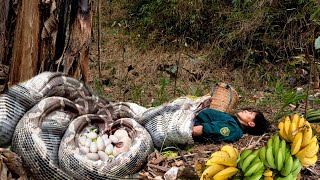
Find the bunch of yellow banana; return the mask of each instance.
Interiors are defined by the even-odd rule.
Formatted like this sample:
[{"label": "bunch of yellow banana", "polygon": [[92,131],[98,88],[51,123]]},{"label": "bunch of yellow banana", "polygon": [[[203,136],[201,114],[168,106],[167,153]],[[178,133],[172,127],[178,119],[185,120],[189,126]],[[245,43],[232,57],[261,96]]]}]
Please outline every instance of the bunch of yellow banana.
[{"label": "bunch of yellow banana", "polygon": [[319,144],[316,136],[313,136],[313,137],[307,146],[306,146],[297,152],[295,155],[300,161],[304,167],[308,167],[316,163],[317,161],[317,154],[319,150]]},{"label": "bunch of yellow banana", "polygon": [[[296,177],[300,171],[302,167],[301,163],[300,163],[299,159],[293,157],[290,152],[290,147],[283,138],[281,141],[279,137],[280,136],[276,135],[274,137],[269,139],[267,142],[267,146],[262,147],[259,152],[259,157],[264,164],[266,166],[272,169],[274,169],[278,171],[280,175],[286,177],[289,176]],[[271,178],[266,178],[269,179]]]},{"label": "bunch of yellow banana", "polygon": [[244,179],[257,180],[258,180],[263,176],[264,170],[265,170],[263,160],[262,162],[258,156],[258,152],[260,151],[254,151],[247,149],[241,153],[240,158],[239,165],[244,175]]},{"label": "bunch of yellow banana", "polygon": [[206,163],[207,168],[206,168],[202,174],[201,179],[202,180],[207,179],[222,180],[227,179],[235,175],[238,171],[237,166],[237,162],[239,155],[238,150],[230,145],[226,145],[222,147],[220,151],[217,151],[212,154],[210,158]]},{"label": "bunch of yellow banana", "polygon": [[288,142],[292,142],[291,145],[291,154],[296,156],[301,162],[303,166],[307,167],[314,164],[317,160],[317,154],[319,149],[319,145],[316,136],[313,136],[312,129],[309,122],[304,119],[304,118],[299,116],[298,114],[294,114],[292,118],[292,120],[289,116],[285,117],[284,121],[282,121],[278,124],[279,130],[279,134],[282,138]]},{"label": "bunch of yellow banana", "polygon": [[[299,116],[299,114],[294,114],[292,117],[292,119],[290,116],[286,116],[283,120],[279,122],[278,126],[279,130],[279,135],[280,135],[282,139],[286,140],[288,142],[293,142],[295,137],[300,133],[302,135],[298,135],[302,137],[306,135],[306,136],[310,137],[310,141],[311,140],[312,132],[311,133],[311,137],[309,131],[301,131],[304,126],[309,122],[304,119],[304,118]],[[308,142],[303,142],[306,144],[308,144]],[[297,142],[297,137],[296,140]]]}]

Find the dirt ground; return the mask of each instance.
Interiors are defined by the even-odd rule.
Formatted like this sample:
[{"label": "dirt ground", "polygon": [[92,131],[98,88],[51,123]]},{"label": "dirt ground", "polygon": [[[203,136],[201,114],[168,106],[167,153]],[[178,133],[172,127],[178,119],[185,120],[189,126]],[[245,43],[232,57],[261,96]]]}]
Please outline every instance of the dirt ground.
[{"label": "dirt ground", "polygon": [[[207,52],[203,51],[194,53],[190,50],[186,52],[168,52],[164,51],[160,48],[148,51],[140,51],[129,44],[131,43],[119,43],[119,39],[115,37],[109,37],[103,45],[101,49],[101,79],[106,83],[102,83],[102,87],[96,86],[99,81],[99,76],[96,47],[92,47],[90,75],[90,81],[91,87],[103,96],[113,101],[128,101],[136,103],[146,107],[152,106],[154,101],[158,100],[164,96],[163,102],[171,100],[177,97],[189,94],[194,95],[203,95],[209,93],[212,82],[225,82],[231,84],[236,87],[240,95],[240,103],[236,110],[248,106],[255,106],[257,102],[268,96],[268,92],[264,91],[263,88],[249,89],[247,84],[248,80],[240,74],[242,70],[219,67],[213,64],[211,66],[206,59]],[[175,166],[185,168],[179,174],[179,179],[197,179],[196,169],[207,160],[211,153],[219,149],[224,144],[197,144],[187,149],[175,150],[179,155],[174,158],[165,158],[157,151],[150,155],[148,163],[139,174],[147,179],[162,179],[166,171]],[[271,101],[258,107],[272,123],[271,131],[259,137],[255,136],[246,135],[240,140],[233,144],[238,150],[259,148],[265,144],[268,138],[275,134],[277,122],[274,115],[279,112],[280,105]],[[319,159],[315,166],[305,169],[301,173],[301,179],[320,179],[320,163]],[[179,64],[178,75],[175,83],[174,78],[164,67],[170,68],[176,65],[178,60]],[[165,87],[161,97],[161,79],[168,79],[169,83]],[[303,112],[304,106],[302,105],[297,111]],[[194,74],[200,74],[200,78],[196,79]]]},{"label": "dirt ground", "polygon": [[[97,32],[94,32],[94,40],[91,46],[90,57],[91,61],[90,68],[90,84],[92,88],[96,93],[113,101],[130,101],[146,107],[156,106],[181,96],[190,95],[201,96],[209,93],[211,86],[214,82],[225,82],[235,87],[240,97],[239,103],[235,111],[245,107],[252,107],[258,109],[263,112],[266,118],[272,123],[272,127],[270,131],[262,136],[256,136],[244,135],[242,139],[232,144],[240,151],[244,149],[253,149],[258,148],[264,145],[269,137],[276,133],[278,120],[275,116],[281,112],[282,103],[279,97],[275,97],[274,92],[270,88],[276,88],[277,83],[268,81],[261,82],[261,76],[278,75],[284,72],[271,65],[268,72],[261,70],[261,66],[247,68],[246,66],[235,68],[231,67],[227,64],[223,66],[219,60],[210,59],[210,47],[199,50],[177,42],[171,42],[181,48],[178,52],[161,46],[143,50],[133,45],[134,40],[138,39],[139,35],[135,36],[126,30],[126,23],[116,20],[124,18],[125,14],[124,10],[115,6],[103,6],[103,20],[101,26],[101,53],[100,57],[101,71],[99,72],[99,63],[97,49]],[[196,170],[201,163],[207,160],[211,153],[219,149],[224,144],[196,144],[192,147],[188,147],[180,150],[172,149],[178,152],[178,156],[174,158],[165,158],[157,151],[150,155],[148,163],[141,172],[141,175],[150,178],[161,178],[166,171],[173,166],[180,166],[186,167],[184,172],[180,173],[180,179],[198,179],[194,175]],[[319,153],[316,165],[301,172],[301,179],[320,179],[320,168]],[[302,103],[298,104],[290,104],[289,109],[301,114],[304,112],[305,104]],[[291,86],[293,89],[300,88],[306,89],[307,85],[297,87]],[[313,108],[320,108],[319,106],[313,106]],[[317,91],[311,93],[317,94]]]},{"label": "dirt ground", "polygon": [[[258,89],[247,89],[236,70],[232,70],[223,68],[215,68],[211,72],[209,67],[205,67],[206,71],[202,71],[206,76],[199,80],[190,80],[190,73],[183,72],[179,73],[176,84],[176,89],[183,89],[184,93],[176,90],[176,95],[174,92],[174,85],[169,83],[162,91],[159,79],[164,78],[170,79],[170,75],[157,69],[162,63],[171,64],[179,57],[178,52],[173,54],[156,50],[150,52],[139,52],[138,50],[128,47],[126,51],[128,57],[124,62],[122,50],[117,43],[110,41],[108,45],[103,48],[101,61],[103,65],[101,73],[103,76],[99,77],[95,47],[92,47],[91,56],[90,80],[89,84],[96,94],[107,98],[112,101],[130,101],[148,107],[158,100],[158,103],[165,102],[186,94],[197,95],[207,94],[212,83],[209,79],[213,76],[215,80],[230,83],[236,88],[240,95],[240,102],[235,111],[244,107],[257,105],[271,123],[270,131],[260,136],[244,135],[242,139],[232,144],[240,152],[245,149],[257,149],[265,145],[268,139],[277,132],[277,120],[275,116],[279,111],[279,103],[272,99],[259,104],[259,102],[271,97],[272,93]],[[144,167],[139,173],[141,179],[151,179],[160,180],[171,167],[179,167],[178,175],[177,179],[192,180],[199,179],[199,173],[212,153],[220,149],[224,144],[196,143],[192,146],[184,147],[169,147],[165,148],[161,151],[158,149],[148,156],[148,161]],[[318,161],[314,166],[301,170],[301,179],[308,180],[316,180],[320,179],[320,155],[318,152]],[[191,65],[188,58],[184,58],[180,55],[182,67],[187,68],[194,68],[194,72],[202,72],[201,67]],[[300,104],[297,108],[294,104],[290,106],[291,110],[295,109],[296,112],[302,113],[304,109],[304,104]],[[169,149],[175,155],[170,157],[164,156],[164,152],[169,152]],[[206,53],[200,52],[193,57],[199,57]],[[12,169],[17,169],[20,165],[13,164]],[[5,158],[0,155],[0,166]],[[131,64],[133,69],[129,73],[127,69]],[[198,87],[201,87],[196,94],[194,90]],[[100,84],[101,80],[110,81]],[[0,169],[7,169],[2,166]],[[113,47],[109,50],[107,47]]]}]

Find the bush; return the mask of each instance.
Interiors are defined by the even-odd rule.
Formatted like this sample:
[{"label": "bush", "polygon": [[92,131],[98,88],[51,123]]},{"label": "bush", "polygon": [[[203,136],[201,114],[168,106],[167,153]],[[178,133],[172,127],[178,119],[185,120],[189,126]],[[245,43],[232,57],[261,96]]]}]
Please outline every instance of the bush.
[{"label": "bush", "polygon": [[276,1],[264,0],[234,0],[230,1],[210,0],[134,0],[128,6],[130,30],[140,37],[136,41],[141,44],[148,44],[150,49],[155,45],[168,45],[172,50],[172,47],[181,47],[181,44],[201,48],[209,44],[211,48],[211,60],[218,62],[222,65],[229,64],[235,66],[260,64],[265,61],[276,63],[289,61],[292,56],[303,52],[303,48],[313,45],[315,34],[319,34],[320,4],[315,0]]}]

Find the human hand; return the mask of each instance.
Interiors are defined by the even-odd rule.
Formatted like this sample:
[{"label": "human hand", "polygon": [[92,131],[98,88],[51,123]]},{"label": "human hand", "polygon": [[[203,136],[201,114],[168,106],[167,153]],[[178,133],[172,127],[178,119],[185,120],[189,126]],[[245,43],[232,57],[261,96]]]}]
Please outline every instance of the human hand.
[{"label": "human hand", "polygon": [[192,130],[192,135],[195,136],[201,136],[203,133],[203,126],[201,125],[197,126],[194,126]]}]

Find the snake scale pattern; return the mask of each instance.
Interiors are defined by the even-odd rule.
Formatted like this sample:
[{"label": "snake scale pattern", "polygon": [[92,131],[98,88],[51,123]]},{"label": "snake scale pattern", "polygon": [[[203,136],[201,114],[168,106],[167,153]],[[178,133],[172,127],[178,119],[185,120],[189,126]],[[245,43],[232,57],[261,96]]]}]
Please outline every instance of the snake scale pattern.
[{"label": "snake scale pattern", "polygon": [[[10,87],[9,90],[0,96],[0,147],[5,146],[11,143],[13,151],[17,153],[22,159],[26,168],[30,173],[33,179],[116,179],[128,177],[137,172],[146,161],[147,157],[153,150],[153,143],[148,131],[133,119],[139,117],[137,113],[127,110],[124,118],[121,118],[122,114],[118,107],[125,107],[125,104],[114,104],[100,97],[96,96],[81,82],[62,73],[44,72],[23,83]],[[129,151],[121,154],[110,162],[106,162],[98,161],[94,162],[84,158],[79,152],[78,143],[79,134],[87,125],[93,125],[98,127],[99,131],[106,133],[110,135],[117,129],[124,128],[129,132],[129,136],[133,141],[132,146]]]},{"label": "snake scale pattern", "polygon": [[151,136],[155,147],[161,148],[168,146],[174,146],[178,144],[193,144],[194,142],[192,135],[193,119],[201,110],[206,109],[210,106],[211,96],[204,96],[194,99],[186,97],[182,97],[177,99],[172,102],[164,104],[164,105],[148,109],[142,115],[137,121],[140,124],[147,129]]}]

